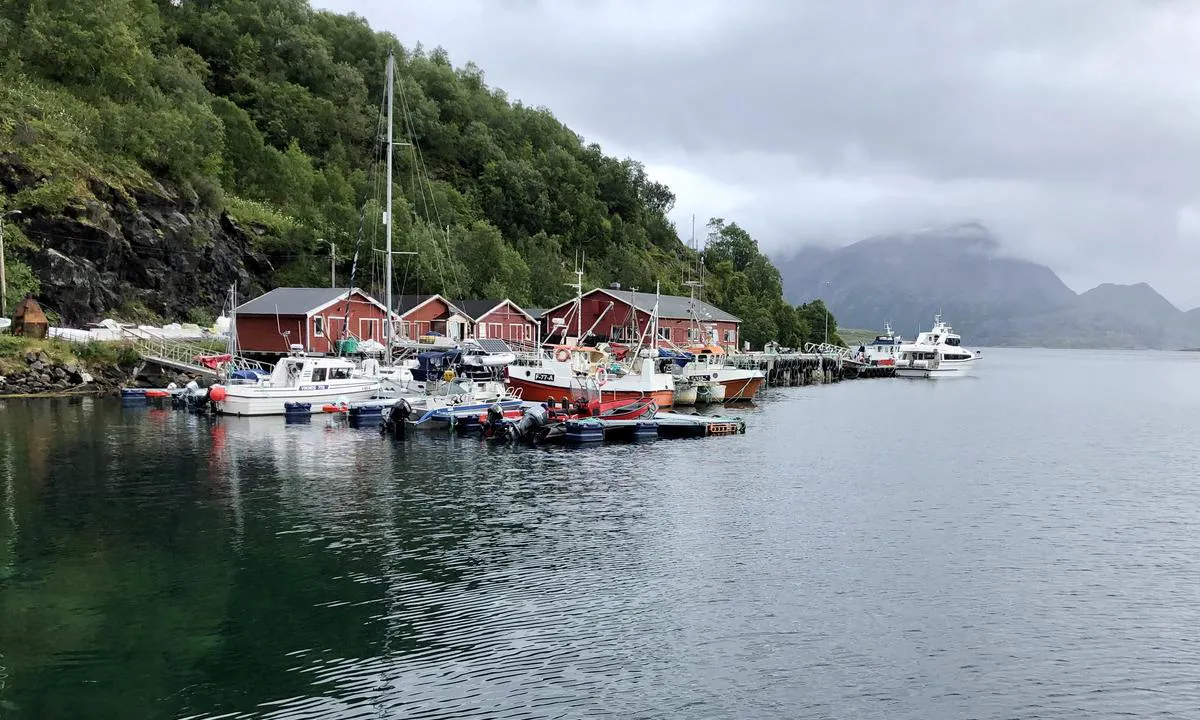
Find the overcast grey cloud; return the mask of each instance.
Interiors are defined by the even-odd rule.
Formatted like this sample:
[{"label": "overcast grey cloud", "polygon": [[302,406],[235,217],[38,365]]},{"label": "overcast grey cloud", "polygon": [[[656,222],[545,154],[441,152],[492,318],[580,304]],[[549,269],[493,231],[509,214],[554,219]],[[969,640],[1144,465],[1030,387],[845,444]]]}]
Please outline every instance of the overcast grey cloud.
[{"label": "overcast grey cloud", "polygon": [[614,153],[643,160],[652,176],[671,185],[679,199],[674,218],[685,236],[690,217],[724,216],[746,226],[769,252],[814,242],[847,243],[874,234],[975,219],[996,230],[1010,253],[1049,264],[1078,291],[1100,282],[1149,282],[1182,307],[1200,306],[1200,108],[1200,4],[1168,0],[813,0],[428,0],[318,0],[317,6],[359,14],[409,44],[442,45],[457,64],[475,60],[492,84],[529,104],[544,105],[575,130]]}]

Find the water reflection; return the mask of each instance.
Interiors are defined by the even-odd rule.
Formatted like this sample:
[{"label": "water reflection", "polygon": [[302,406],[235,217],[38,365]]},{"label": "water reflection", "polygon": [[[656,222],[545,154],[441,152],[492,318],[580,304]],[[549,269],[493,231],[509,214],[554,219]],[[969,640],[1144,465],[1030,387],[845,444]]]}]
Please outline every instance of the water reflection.
[{"label": "water reflection", "polygon": [[[959,385],[871,382],[771,392],[750,416],[747,436],[570,450],[491,447],[469,439],[420,435],[398,444],[323,416],[301,426],[270,419],[215,419],[111,403],[10,402],[0,409],[0,663],[9,669],[0,699],[6,717],[316,718],[321,717],[866,717],[886,718],[1171,716],[1200,706],[1200,655],[1187,632],[1198,616],[1200,506],[1191,469],[1200,459],[1190,420],[1200,397],[1191,362],[1161,363],[1100,394],[1095,387],[1122,368],[1084,355],[1073,376],[1042,380],[1060,361],[1033,353],[1006,365],[991,353],[988,378]],[[923,422],[879,425],[864,408],[910,408]]]}]

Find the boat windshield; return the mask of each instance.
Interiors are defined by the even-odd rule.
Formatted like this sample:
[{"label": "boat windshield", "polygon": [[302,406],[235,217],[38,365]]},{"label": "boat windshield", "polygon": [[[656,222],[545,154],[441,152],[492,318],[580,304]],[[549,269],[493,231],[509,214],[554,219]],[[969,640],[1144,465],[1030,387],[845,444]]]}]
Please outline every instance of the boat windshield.
[{"label": "boat windshield", "polygon": [[952,346],[959,346],[961,343],[961,338],[952,336],[947,336],[945,339],[945,344]]}]

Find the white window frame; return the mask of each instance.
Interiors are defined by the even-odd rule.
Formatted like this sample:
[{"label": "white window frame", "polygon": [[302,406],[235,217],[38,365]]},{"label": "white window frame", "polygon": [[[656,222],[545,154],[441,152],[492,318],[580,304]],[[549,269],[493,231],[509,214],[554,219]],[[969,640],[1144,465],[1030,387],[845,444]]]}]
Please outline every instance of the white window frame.
[{"label": "white window frame", "polygon": [[325,337],[325,317],[318,315],[313,317],[313,329],[314,337],[322,338]]},{"label": "white window frame", "polygon": [[367,339],[378,340],[379,326],[379,318],[360,318],[360,327],[359,336],[363,340]]},{"label": "white window frame", "polygon": [[488,336],[494,338],[500,339],[503,338],[503,330],[504,326],[503,323],[488,323]]},{"label": "white window frame", "polygon": [[658,327],[658,340],[664,340],[670,342],[672,339],[672,333],[670,327]]}]

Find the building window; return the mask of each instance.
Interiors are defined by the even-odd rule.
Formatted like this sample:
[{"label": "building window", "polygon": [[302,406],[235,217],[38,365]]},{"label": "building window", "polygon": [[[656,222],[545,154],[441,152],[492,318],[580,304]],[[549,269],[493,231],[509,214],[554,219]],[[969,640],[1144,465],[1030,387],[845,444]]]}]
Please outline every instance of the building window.
[{"label": "building window", "polygon": [[379,319],[369,319],[365,318],[360,320],[360,339],[367,339],[378,340],[378,329]]},{"label": "building window", "polygon": [[524,339],[527,341],[532,341],[533,337],[533,328],[530,324],[526,323],[524,326]]},{"label": "building window", "polygon": [[524,332],[522,329],[523,325],[521,324],[514,323],[509,325],[509,340],[517,340],[522,339]]},{"label": "building window", "polygon": [[731,329],[726,329],[724,332],[724,338],[726,343],[732,343],[736,342],[736,334],[735,330]]},{"label": "building window", "polygon": [[696,328],[693,327],[688,329],[688,342],[700,342],[700,331]]},{"label": "building window", "polygon": [[658,337],[662,340],[671,341],[672,336],[671,332],[671,328],[667,327],[660,327],[658,330]]},{"label": "building window", "polygon": [[487,330],[487,325],[483,323],[477,323],[477,335],[479,339],[485,339],[488,337]]},{"label": "building window", "polygon": [[500,323],[489,323],[487,327],[488,335],[493,338],[503,338],[503,325]]},{"label": "building window", "polygon": [[325,318],[322,316],[315,316],[313,319],[314,337],[325,337]]},{"label": "building window", "polygon": [[610,340],[619,342],[623,342],[625,339],[625,332],[626,328],[623,326],[613,326],[610,331]]}]

